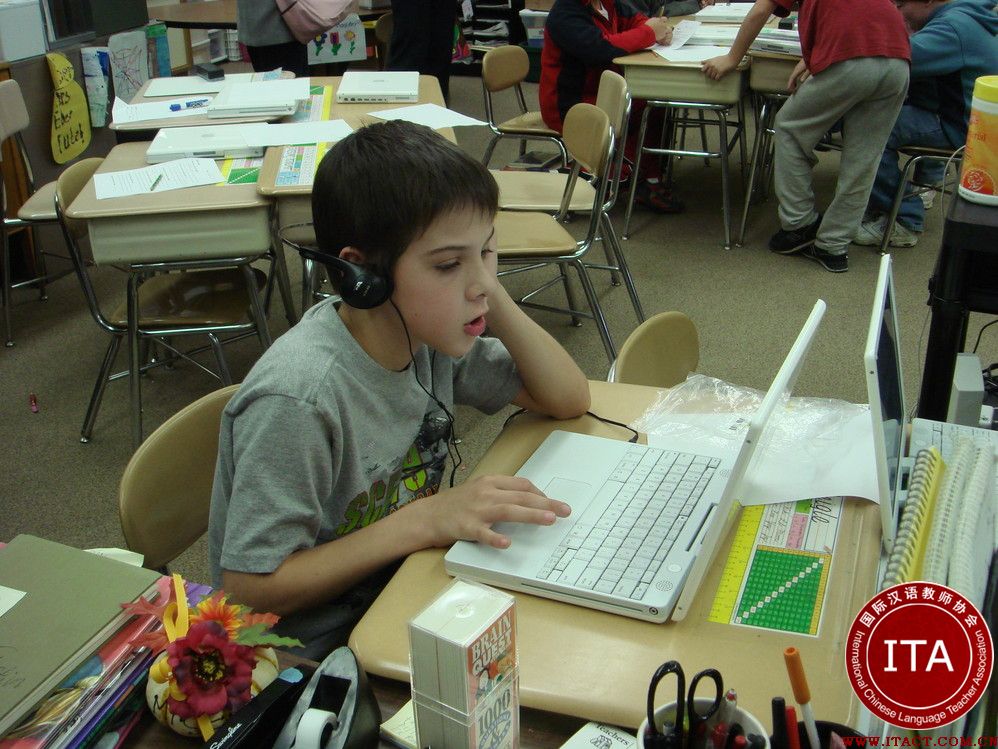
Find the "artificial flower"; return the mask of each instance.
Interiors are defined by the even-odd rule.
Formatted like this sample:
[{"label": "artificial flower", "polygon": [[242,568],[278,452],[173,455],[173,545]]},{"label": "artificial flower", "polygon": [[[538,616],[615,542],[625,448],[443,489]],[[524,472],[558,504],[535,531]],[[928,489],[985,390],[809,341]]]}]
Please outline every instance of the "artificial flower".
[{"label": "artificial flower", "polygon": [[228,596],[220,591],[202,600],[191,612],[190,625],[205,621],[216,621],[225,629],[229,639],[235,640],[240,628],[245,625],[244,616],[244,607],[227,603]]},{"label": "artificial flower", "polygon": [[177,686],[186,699],[175,699],[173,689],[168,700],[169,710],[181,718],[194,718],[227,710],[231,712],[237,710],[249,701],[253,670],[256,660],[254,649],[231,641],[223,625],[216,621],[201,621],[191,625],[186,635],[167,645],[167,658]]}]

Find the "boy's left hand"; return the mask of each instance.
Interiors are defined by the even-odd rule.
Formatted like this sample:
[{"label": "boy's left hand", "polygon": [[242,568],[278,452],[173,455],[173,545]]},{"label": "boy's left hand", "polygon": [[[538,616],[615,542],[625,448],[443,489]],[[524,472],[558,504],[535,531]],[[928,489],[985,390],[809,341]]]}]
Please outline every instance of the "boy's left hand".
[{"label": "boy's left hand", "polygon": [[715,4],[715,0],[699,0],[700,7],[702,8],[713,5]]},{"label": "boy's left hand", "polygon": [[798,62],[788,80],[787,85],[788,90],[792,93],[796,92],[797,88],[811,75],[803,59]]},{"label": "boy's left hand", "polygon": [[719,80],[728,74],[736,68],[739,61],[731,59],[731,55],[723,55],[703,61],[701,67],[703,72],[710,78],[714,80]]}]

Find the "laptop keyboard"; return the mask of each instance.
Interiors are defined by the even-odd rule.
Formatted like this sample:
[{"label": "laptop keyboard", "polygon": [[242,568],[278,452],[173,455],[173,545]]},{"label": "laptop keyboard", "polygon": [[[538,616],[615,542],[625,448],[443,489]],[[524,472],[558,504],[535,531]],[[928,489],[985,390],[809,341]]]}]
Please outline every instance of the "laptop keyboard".
[{"label": "laptop keyboard", "polygon": [[721,461],[715,458],[652,448],[642,449],[634,448],[624,455],[600,493],[613,492],[613,498],[602,514],[591,519],[585,514],[548,559],[538,574],[538,578],[596,592],[641,600]]},{"label": "laptop keyboard", "polygon": [[930,439],[932,445],[938,448],[943,456],[952,455],[956,448],[957,442],[960,438],[968,439],[977,447],[987,447],[998,448],[998,433],[976,428],[951,423],[933,422],[931,426]]}]

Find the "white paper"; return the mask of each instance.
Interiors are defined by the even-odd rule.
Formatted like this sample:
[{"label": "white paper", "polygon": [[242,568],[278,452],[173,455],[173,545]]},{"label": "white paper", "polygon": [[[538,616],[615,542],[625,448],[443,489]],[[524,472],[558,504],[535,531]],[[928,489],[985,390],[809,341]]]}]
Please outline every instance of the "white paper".
[{"label": "white paper", "polygon": [[616,749],[633,749],[636,745],[636,738],[622,729],[601,723],[589,722],[583,726],[565,743],[561,745],[561,749]]},{"label": "white paper", "polygon": [[24,596],[25,592],[4,586],[0,585],[0,616],[2,616],[15,606]]},{"label": "white paper", "polygon": [[684,46],[687,42],[697,31],[701,24],[695,21],[685,20],[679,22],[674,28],[671,42],[667,45],[655,45],[664,49],[675,50]]},{"label": "white paper", "polygon": [[657,47],[652,49],[662,57],[672,62],[701,62],[710,58],[725,54],[729,51],[729,48],[714,46],[690,46],[688,44],[682,48],[677,50],[663,47]]},{"label": "white paper", "polygon": [[97,199],[103,199],[158,192],[195,186],[216,184],[223,181],[223,175],[213,159],[185,158],[149,166],[137,169],[94,174],[94,182]]},{"label": "white paper", "polygon": [[[843,419],[834,434],[804,440],[780,439],[780,413],[774,414],[753,457],[737,499],[744,505],[770,504],[826,496],[850,496],[866,498],[879,503],[871,419],[868,407],[858,406],[850,418]],[[735,414],[669,414],[669,421],[688,424],[711,436],[706,442],[716,447],[716,435],[741,439],[747,425],[743,416]],[[661,443],[663,437],[649,433],[648,443],[653,446]],[[696,429],[691,429],[690,449],[696,449]]]},{"label": "white paper", "polygon": [[433,129],[452,127],[479,125],[484,126],[488,123],[464,115],[436,104],[420,104],[422,105],[406,106],[368,113],[372,116],[384,120],[402,120],[427,126]]},{"label": "white paper", "polygon": [[137,567],[141,567],[144,560],[144,555],[136,552],[115,547],[97,547],[86,549],[87,552],[102,557],[107,558]]},{"label": "white paper", "polygon": [[250,82],[255,74],[249,73],[239,73],[235,74],[228,74],[223,78],[215,80],[206,80],[197,76],[182,76],[166,78],[156,78],[151,80],[144,93],[146,97],[180,96],[190,94],[209,94],[219,92],[226,83]]},{"label": "white paper", "polygon": [[249,146],[267,146],[307,144],[338,141],[350,135],[354,130],[343,119],[291,123],[261,124],[248,129],[244,135]]},{"label": "white paper", "polygon": [[[204,116],[207,111],[207,105],[191,108],[184,108],[183,105],[192,99],[173,99],[135,104],[129,104],[117,97],[112,107],[112,119],[114,124],[118,124],[147,121],[194,116],[200,115]],[[180,104],[181,108],[175,112],[169,108],[173,104]]]}]

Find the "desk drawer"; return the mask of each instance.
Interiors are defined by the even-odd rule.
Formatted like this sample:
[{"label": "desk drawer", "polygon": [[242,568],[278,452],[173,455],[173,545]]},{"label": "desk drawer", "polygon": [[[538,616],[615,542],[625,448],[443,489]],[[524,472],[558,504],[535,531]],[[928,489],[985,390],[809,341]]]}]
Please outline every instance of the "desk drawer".
[{"label": "desk drawer", "polygon": [[779,60],[753,57],[749,71],[749,88],[760,93],[771,93],[788,94],[789,92],[786,86],[787,81],[796,66],[796,61],[790,60]]},{"label": "desk drawer", "polygon": [[139,215],[89,219],[89,230],[94,260],[97,265],[232,257],[266,252],[271,246],[269,223],[269,206],[265,205],[250,209]]},{"label": "desk drawer", "polygon": [[632,97],[640,99],[651,99],[714,104],[736,104],[741,97],[743,75],[741,71],[732,72],[720,81],[711,80],[697,67],[682,68],[653,65],[626,65],[625,70],[625,79]]}]

